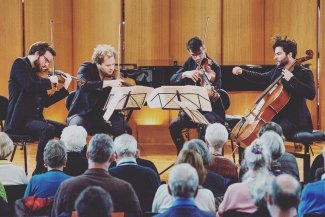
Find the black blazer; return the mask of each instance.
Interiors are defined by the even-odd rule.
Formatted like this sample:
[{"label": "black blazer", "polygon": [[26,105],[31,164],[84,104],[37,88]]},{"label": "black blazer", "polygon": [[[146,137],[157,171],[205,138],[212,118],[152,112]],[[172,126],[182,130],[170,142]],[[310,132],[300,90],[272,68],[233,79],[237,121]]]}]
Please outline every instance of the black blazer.
[{"label": "black blazer", "polygon": [[15,60],[12,66],[9,80],[8,84],[9,90],[9,101],[5,125],[5,132],[10,133],[23,133],[24,126],[29,120],[38,119],[42,119],[44,118],[42,114],[44,107],[48,107],[53,104],[67,96],[69,94],[67,90],[63,88],[51,95],[47,94],[47,90],[51,89],[51,83],[49,79],[39,79],[28,58],[24,57],[25,58],[19,58]]},{"label": "black blazer", "polygon": [[[86,81],[84,85],[77,87],[76,93],[69,110],[67,120],[68,124],[72,117],[76,115],[86,115],[94,110],[99,100],[101,99],[103,90],[103,82],[100,78],[98,69],[95,63],[86,62],[80,65],[78,72],[78,78]],[[108,91],[112,88],[108,87]]]}]

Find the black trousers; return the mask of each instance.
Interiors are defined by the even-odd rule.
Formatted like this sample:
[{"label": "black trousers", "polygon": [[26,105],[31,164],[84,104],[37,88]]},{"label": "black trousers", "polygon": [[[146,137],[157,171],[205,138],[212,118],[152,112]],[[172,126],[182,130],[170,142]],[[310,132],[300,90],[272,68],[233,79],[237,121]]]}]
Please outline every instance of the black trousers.
[{"label": "black trousers", "polygon": [[[205,133],[206,127],[200,126],[199,126],[195,123],[191,121],[187,114],[185,112],[181,111],[178,115],[178,117],[171,122],[169,126],[170,133],[173,141],[177,149],[178,153],[179,153],[182,148],[185,141],[182,134],[182,130],[188,128],[198,128],[199,134],[199,138],[204,140]],[[209,122],[210,123],[220,123],[224,124],[225,119],[223,118],[225,117],[221,117],[216,113],[212,111],[213,112],[208,112],[202,113]]]},{"label": "black trousers", "polygon": [[102,115],[95,113],[91,113],[83,116],[77,115],[71,118],[70,119],[68,124],[71,125],[75,125],[82,126],[86,129],[89,134],[104,133],[110,134],[114,137],[118,136],[125,133],[132,134],[132,131],[128,124],[125,120],[123,114],[120,113],[122,112],[115,111],[112,115],[109,120],[109,122],[107,122],[103,119]]},{"label": "black trousers", "polygon": [[63,129],[68,125],[61,123],[49,120],[31,120],[26,123],[24,127],[24,131],[29,135],[34,136],[32,137],[38,138],[39,141],[36,159],[37,166],[43,166],[44,164],[44,150],[46,145],[49,140],[54,138],[55,137],[60,137]]}]

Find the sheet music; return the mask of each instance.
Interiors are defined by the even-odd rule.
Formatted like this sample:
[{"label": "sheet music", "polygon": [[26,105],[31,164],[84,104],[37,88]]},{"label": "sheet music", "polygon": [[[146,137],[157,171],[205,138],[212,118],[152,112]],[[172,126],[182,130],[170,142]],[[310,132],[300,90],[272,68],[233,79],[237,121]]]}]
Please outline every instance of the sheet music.
[{"label": "sheet music", "polygon": [[114,89],[113,87],[110,93],[106,108],[103,108],[107,110],[105,112],[103,116],[103,117],[105,121],[108,121],[115,110],[117,105],[118,105],[119,101],[121,100],[123,96],[123,92],[118,89]]},{"label": "sheet music", "polygon": [[208,120],[206,119],[204,115],[199,112],[195,107],[196,106],[191,105],[191,103],[185,102],[181,102],[177,100],[175,100],[175,103],[179,105],[184,112],[188,115],[193,122],[199,124],[208,126],[210,124]]},{"label": "sheet music", "polygon": [[197,109],[202,109],[202,111],[212,111],[211,103],[208,96],[207,89],[204,87],[187,85],[185,86],[164,86],[154,89],[151,93],[147,100],[148,106],[151,108],[177,109],[181,108],[174,100],[174,99],[178,100],[176,94],[178,90],[180,98],[181,103],[185,101],[190,103]]}]

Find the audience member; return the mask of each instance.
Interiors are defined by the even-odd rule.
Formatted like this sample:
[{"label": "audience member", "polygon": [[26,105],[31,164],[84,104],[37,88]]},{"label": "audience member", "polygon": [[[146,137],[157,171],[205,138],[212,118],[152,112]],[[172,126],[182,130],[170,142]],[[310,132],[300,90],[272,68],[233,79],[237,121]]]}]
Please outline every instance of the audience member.
[{"label": "audience member", "polygon": [[254,213],[257,209],[250,193],[250,188],[255,186],[255,182],[257,182],[257,180],[272,176],[268,169],[271,159],[270,155],[267,150],[263,147],[261,139],[257,138],[259,139],[254,140],[251,145],[246,148],[245,153],[245,160],[248,170],[245,174],[243,178],[244,181],[240,183],[236,183],[229,186],[224,196],[224,198],[218,209],[217,216],[223,217],[226,212],[233,211],[244,213]]},{"label": "audience member", "polygon": [[174,167],[171,172],[169,176],[168,190],[171,195],[176,198],[172,205],[166,212],[156,215],[158,217],[177,217],[181,216],[192,217],[212,217],[216,216],[212,213],[201,210],[196,206],[194,202],[194,198],[198,192],[199,184],[199,180],[198,175],[196,171],[193,167],[188,164],[179,164]]},{"label": "audience member", "polygon": [[299,203],[300,192],[301,190],[300,183],[293,176],[286,174],[282,174],[273,179],[272,183],[266,194],[266,201],[267,207],[271,217],[293,217],[297,216],[297,207]]},{"label": "audience member", "polygon": [[125,181],[115,178],[108,173],[108,169],[113,153],[113,141],[107,134],[96,134],[91,138],[86,155],[89,167],[82,175],[68,179],[61,184],[55,198],[52,211],[52,216],[56,217],[65,212],[65,213],[73,211],[76,198],[78,197],[81,189],[84,189],[89,186],[97,186],[101,187],[111,194],[114,205],[114,211],[116,212],[121,211],[132,214],[136,216],[141,216],[142,214],[138,198],[131,185]]},{"label": "audience member", "polygon": [[155,194],[160,184],[160,177],[155,171],[148,167],[144,167],[137,164],[135,156],[137,151],[137,142],[135,138],[131,135],[127,134],[123,134],[115,138],[114,143],[114,150],[116,157],[117,166],[113,168],[109,169],[109,173],[113,176],[128,182],[131,184],[137,195],[139,199],[141,207],[143,211],[150,211],[152,206],[152,202]]},{"label": "audience member", "polygon": [[205,139],[207,145],[212,156],[208,167],[210,170],[219,174],[226,178],[230,178],[231,180],[236,181],[238,180],[238,176],[237,167],[232,161],[224,157],[222,153],[223,153],[223,149],[228,139],[228,132],[224,125],[223,125],[219,123],[216,123],[209,125],[206,130]]},{"label": "audience member", "polygon": [[321,180],[311,183],[307,184],[304,188],[302,192],[301,199],[301,201],[298,208],[298,217],[302,217],[306,214],[320,214],[325,215],[325,175],[323,175]]},{"label": "audience member", "polygon": [[69,175],[73,176],[77,176],[82,174],[87,170],[88,166],[88,160],[86,159],[85,152],[87,141],[86,142],[87,136],[87,132],[84,127],[75,125],[71,125],[65,128],[64,128],[61,135],[61,139],[64,143],[67,148],[67,161],[65,169],[64,167],[64,172]]},{"label": "audience member", "polygon": [[41,174],[32,176],[28,184],[25,192],[24,197],[33,196],[44,198],[54,198],[55,195],[61,183],[65,180],[71,177],[63,172],[63,167],[65,166],[67,159],[67,155],[66,148],[63,142],[59,140],[50,140],[46,145],[44,151],[44,164],[48,171],[48,172]]},{"label": "audience member", "polygon": [[110,194],[103,189],[103,188],[96,186],[90,186],[92,187],[88,187],[82,191],[76,200],[75,205],[75,209],[77,212],[78,217],[110,217],[113,211],[113,203]]},{"label": "audience member", "polygon": [[[325,146],[323,149],[323,153],[321,154],[323,162],[323,165],[320,167],[316,169],[313,181],[317,181],[320,180],[325,179],[325,165],[324,167],[325,163]],[[315,158],[314,162],[316,160]]]},{"label": "audience member", "polygon": [[[191,166],[195,168],[198,174],[199,182],[198,192],[194,200],[197,207],[202,210],[214,213],[216,212],[214,195],[211,191],[201,186],[204,181],[206,177],[207,171],[204,166],[202,158],[196,151],[192,150],[181,150],[176,161],[176,165],[183,163],[187,163],[191,165]],[[169,194],[167,185],[163,183],[158,189],[155,196],[152,207],[152,212],[157,213],[162,213],[168,210],[172,205],[176,198]]]},{"label": "audience member", "polygon": [[[207,169],[207,175],[205,181],[202,186],[212,191],[215,197],[218,197],[223,196],[226,190],[225,179],[220,175]],[[206,145],[202,140],[198,139],[192,139],[184,144],[183,149],[186,150],[193,150],[197,152],[202,157],[204,166],[207,168],[211,160],[211,155]]]},{"label": "audience member", "polygon": [[0,183],[1,181],[3,185],[12,185],[27,184],[28,182],[27,177],[25,173],[21,167],[15,166],[12,162],[8,160],[9,156],[11,155],[14,148],[13,142],[12,141],[6,133],[2,132],[0,132]]}]

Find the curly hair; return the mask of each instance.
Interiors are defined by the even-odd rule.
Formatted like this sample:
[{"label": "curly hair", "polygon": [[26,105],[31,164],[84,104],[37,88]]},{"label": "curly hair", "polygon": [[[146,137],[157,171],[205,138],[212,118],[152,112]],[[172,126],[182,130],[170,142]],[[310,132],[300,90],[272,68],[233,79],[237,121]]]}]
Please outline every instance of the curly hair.
[{"label": "curly hair", "polygon": [[36,53],[38,51],[40,56],[44,55],[47,52],[45,51],[49,51],[53,56],[56,56],[56,52],[52,46],[48,43],[47,42],[39,41],[40,42],[33,43],[29,49],[28,55],[32,55]]},{"label": "curly hair", "polygon": [[105,56],[110,57],[108,58],[112,57],[116,58],[116,52],[113,46],[105,44],[100,44],[95,47],[94,50],[92,57],[93,62],[97,64],[102,64],[104,60]]},{"label": "curly hair", "polygon": [[286,35],[283,39],[283,37],[278,35],[276,35],[273,37],[274,43],[272,47],[274,51],[276,47],[282,47],[284,52],[288,55],[291,51],[292,53],[292,57],[295,58],[297,54],[297,45],[296,41],[292,39],[293,40],[288,39]]}]

